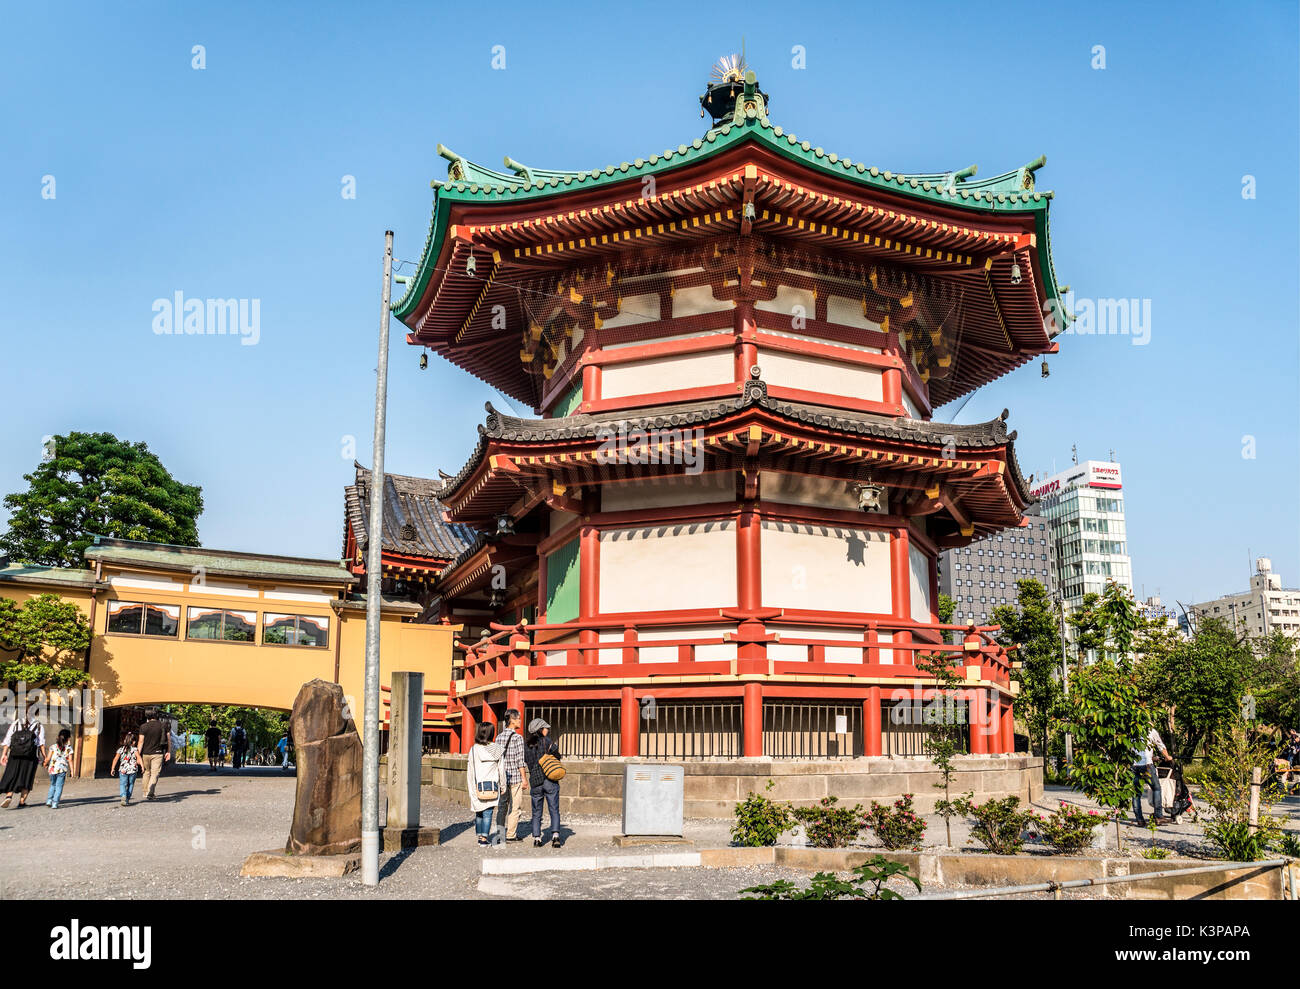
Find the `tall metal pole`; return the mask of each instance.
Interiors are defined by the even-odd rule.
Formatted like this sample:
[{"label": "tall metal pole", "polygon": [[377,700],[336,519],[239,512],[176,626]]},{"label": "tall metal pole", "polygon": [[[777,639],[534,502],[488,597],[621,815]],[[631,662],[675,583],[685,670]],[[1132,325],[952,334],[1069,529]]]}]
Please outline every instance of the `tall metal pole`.
[{"label": "tall metal pole", "polygon": [[374,887],[379,881],[379,761],[380,621],[385,440],[393,237],[392,231],[386,231],[385,240],[373,445],[373,460],[370,489],[369,520],[367,531],[366,639],[364,687],[362,810],[362,883]]},{"label": "tall metal pole", "polygon": [[[1058,596],[1058,602],[1060,610],[1061,640],[1062,645],[1061,658],[1062,683],[1064,696],[1068,700],[1069,695],[1066,644],[1066,627],[1063,590]],[[1068,766],[1072,761],[1072,735],[1068,731],[1064,735],[1065,761]]]}]

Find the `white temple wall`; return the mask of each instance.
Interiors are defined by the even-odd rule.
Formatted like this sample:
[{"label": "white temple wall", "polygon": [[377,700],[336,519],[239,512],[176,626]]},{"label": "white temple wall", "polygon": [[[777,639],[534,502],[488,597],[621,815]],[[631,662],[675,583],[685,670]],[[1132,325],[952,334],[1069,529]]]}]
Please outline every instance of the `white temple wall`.
[{"label": "white temple wall", "polygon": [[762,593],[764,606],[804,609],[888,614],[892,609],[890,550],[888,533],[822,524],[764,521],[762,529]]},{"label": "white temple wall", "polygon": [[732,520],[714,520],[606,530],[600,533],[599,609],[604,614],[629,612],[734,607],[738,600],[736,573],[736,530]]}]

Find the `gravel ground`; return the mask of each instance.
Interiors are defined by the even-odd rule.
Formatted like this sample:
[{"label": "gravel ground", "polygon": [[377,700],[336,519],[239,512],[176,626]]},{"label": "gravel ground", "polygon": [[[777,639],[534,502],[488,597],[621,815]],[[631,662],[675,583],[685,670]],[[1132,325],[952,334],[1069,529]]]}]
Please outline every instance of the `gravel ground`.
[{"label": "gravel ground", "polygon": [[[539,857],[650,852],[655,845],[621,849],[612,844],[620,822],[610,817],[577,816],[565,821],[563,849],[533,848],[529,840],[485,851],[477,846],[467,809],[427,797],[422,803],[422,823],[443,829],[443,845],[381,856],[381,885],[376,888],[363,887],[357,874],[339,879],[241,879],[237,872],[248,853],[282,847],[294,804],[293,777],[276,769],[226,770],[213,774],[205,767],[169,767],[159,785],[159,800],[145,803],[140,786],[131,807],[119,806],[116,779],[69,781],[59,810],[43,807],[46,783],[40,777],[29,807],[0,810],[0,898],[118,899],[151,897],[208,899],[353,898],[404,899],[439,898],[729,899],[746,887],[783,878],[804,885],[811,877],[804,871],[780,868],[626,869],[482,877],[479,863],[484,856]],[[1198,824],[1161,827],[1157,843],[1183,854],[1207,855]],[[689,821],[685,833],[698,849],[729,844],[728,821]],[[1080,796],[1066,790],[1050,789],[1037,808],[1050,811],[1063,799],[1087,806]],[[1274,810],[1287,816],[1292,830],[1300,824],[1300,798],[1290,798]],[[1147,847],[1151,838],[1147,831],[1125,824],[1126,847]],[[931,818],[928,849],[943,844],[943,822]],[[968,836],[968,824],[953,820],[954,845],[962,847]],[[894,887],[904,895],[916,893],[907,882]],[[681,846],[659,846],[658,851],[682,851]]]}]

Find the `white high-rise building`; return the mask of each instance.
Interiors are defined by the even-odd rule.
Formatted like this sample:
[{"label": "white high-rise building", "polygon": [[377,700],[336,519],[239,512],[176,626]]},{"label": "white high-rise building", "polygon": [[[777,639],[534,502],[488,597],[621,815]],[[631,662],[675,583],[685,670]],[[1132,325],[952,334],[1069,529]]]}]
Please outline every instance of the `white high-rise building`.
[{"label": "white high-rise building", "polygon": [[1219,618],[1253,637],[1262,637],[1277,629],[1293,636],[1300,634],[1300,589],[1283,587],[1281,576],[1272,571],[1270,558],[1262,557],[1256,560],[1256,573],[1251,577],[1249,590],[1241,593],[1230,594],[1211,601],[1190,606],[1189,610],[1195,619]]},{"label": "white high-rise building", "polygon": [[1034,484],[1031,492],[1041,500],[1036,510],[1049,521],[1054,544],[1058,586],[1068,610],[1080,608],[1087,593],[1103,593],[1108,579],[1133,591],[1132,567],[1128,549],[1120,463],[1087,461]]}]

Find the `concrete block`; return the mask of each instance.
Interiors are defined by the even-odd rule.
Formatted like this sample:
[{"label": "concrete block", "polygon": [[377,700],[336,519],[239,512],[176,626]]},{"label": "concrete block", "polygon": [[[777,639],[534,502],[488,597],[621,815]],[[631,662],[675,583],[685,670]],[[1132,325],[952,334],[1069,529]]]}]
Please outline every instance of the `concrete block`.
[{"label": "concrete block", "polygon": [[774,786],[769,792],[765,786],[758,788],[757,792],[763,792],[773,800],[795,800],[816,801],[827,795],[827,787],[826,778],[819,776],[803,776],[773,777]]},{"label": "concrete block", "polygon": [[672,845],[693,847],[694,841],[678,836],[626,835],[615,835],[612,842],[619,847],[629,847],[653,845]]},{"label": "concrete block", "polygon": [[399,829],[388,827],[380,827],[381,846],[384,851],[393,852],[411,849],[416,847],[435,846],[440,844],[440,829],[433,827],[420,827],[404,829]]},{"label": "concrete block", "polygon": [[[573,778],[572,782],[576,784],[575,793],[584,798],[591,797],[609,797],[622,799],[623,780],[621,776],[588,773]],[[565,785],[570,784],[570,779],[566,776]]]},{"label": "concrete block", "polygon": [[245,859],[240,872],[240,877],[259,877],[309,878],[340,877],[360,869],[360,854],[334,855],[290,855],[279,849],[253,853]]},{"label": "concrete block", "polygon": [[702,849],[699,853],[702,866],[717,868],[750,867],[774,864],[775,858],[775,849],[770,847],[732,847],[712,849]]},{"label": "concrete block", "polygon": [[654,854],[651,858],[651,866],[658,868],[671,868],[696,867],[701,865],[701,855],[697,852],[665,852]]}]

